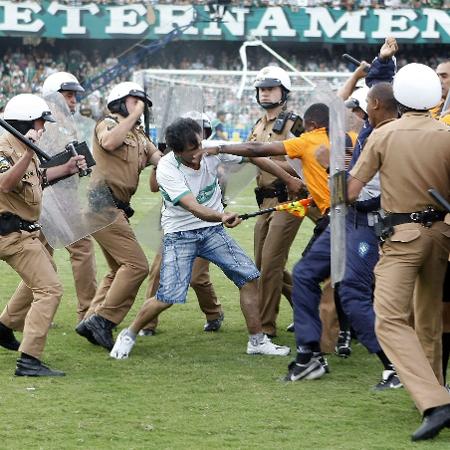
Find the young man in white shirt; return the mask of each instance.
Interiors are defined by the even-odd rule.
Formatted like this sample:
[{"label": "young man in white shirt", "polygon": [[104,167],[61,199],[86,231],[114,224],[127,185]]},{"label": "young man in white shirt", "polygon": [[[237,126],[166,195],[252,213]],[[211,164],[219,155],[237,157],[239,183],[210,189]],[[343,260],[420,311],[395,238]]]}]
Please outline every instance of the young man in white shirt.
[{"label": "young man in white shirt", "polygon": [[[157,171],[157,181],[164,199],[161,221],[164,233],[160,285],[155,297],[149,299],[145,302],[131,326],[120,333],[110,354],[115,359],[126,359],[135,343],[136,336],[142,326],[175,303],[185,303],[194,260],[198,255],[216,264],[240,290],[240,303],[249,334],[247,353],[284,356],[290,353],[290,347],[274,345],[262,331],[258,304],[257,283],[260,274],[253,262],[225,231],[223,225],[229,228],[237,226],[241,221],[236,213],[224,212],[221,200],[221,191],[218,183],[217,170],[220,163],[242,163],[244,158],[231,155],[206,155],[201,142],[202,130],[196,121],[188,118],[177,120],[166,129],[166,144],[173,150],[160,160]],[[299,191],[302,185],[299,179],[293,177],[267,158],[259,158],[255,163],[265,170],[271,171],[285,181],[290,191]]]}]

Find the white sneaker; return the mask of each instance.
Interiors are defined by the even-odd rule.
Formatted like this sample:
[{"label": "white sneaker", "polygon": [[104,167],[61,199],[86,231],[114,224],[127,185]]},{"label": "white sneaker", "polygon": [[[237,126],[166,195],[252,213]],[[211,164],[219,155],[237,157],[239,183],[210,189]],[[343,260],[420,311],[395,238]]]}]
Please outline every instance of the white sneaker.
[{"label": "white sneaker", "polygon": [[247,354],[275,355],[278,356],[287,356],[290,352],[290,348],[286,346],[281,346],[274,344],[265,334],[262,340],[258,345],[253,345],[249,339],[247,346]]},{"label": "white sneaker", "polygon": [[123,329],[118,336],[114,345],[110,353],[110,356],[115,359],[124,359],[128,358],[129,354],[134,346],[136,341],[130,337],[127,333],[127,329]]}]

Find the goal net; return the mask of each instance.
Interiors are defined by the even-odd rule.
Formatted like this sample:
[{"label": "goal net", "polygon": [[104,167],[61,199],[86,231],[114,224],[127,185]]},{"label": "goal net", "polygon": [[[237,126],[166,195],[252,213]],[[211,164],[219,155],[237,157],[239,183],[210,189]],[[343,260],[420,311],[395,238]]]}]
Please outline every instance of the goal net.
[{"label": "goal net", "polygon": [[[165,103],[170,100],[164,97],[168,90],[172,86],[191,88],[195,87],[203,89],[203,109],[211,120],[216,118],[218,111],[224,111],[226,115],[225,130],[230,140],[239,141],[246,140],[254,124],[263,113],[256,101],[253,82],[257,73],[256,71],[248,71],[243,78],[243,71],[209,70],[181,70],[159,69],[147,69],[134,72],[133,80],[143,86],[152,99],[154,103],[161,102]],[[292,84],[292,88],[289,98],[288,108],[301,116],[310,103],[309,101],[314,91],[316,99],[321,89],[336,90],[350,74],[339,72],[289,72]],[[153,139],[158,140],[157,131],[153,130]],[[193,104],[197,103],[193,98]]]}]

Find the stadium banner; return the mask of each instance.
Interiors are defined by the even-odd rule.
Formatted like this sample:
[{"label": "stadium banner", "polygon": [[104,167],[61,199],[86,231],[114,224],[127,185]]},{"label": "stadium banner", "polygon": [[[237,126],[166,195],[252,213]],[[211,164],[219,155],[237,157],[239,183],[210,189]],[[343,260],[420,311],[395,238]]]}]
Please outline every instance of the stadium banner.
[{"label": "stadium banner", "polygon": [[147,5],[139,2],[125,5],[105,5],[95,1],[82,3],[78,6],[64,2],[46,0],[40,1],[10,1],[0,0],[0,37],[24,36],[52,38],[83,38],[93,39],[138,38],[159,39],[171,32],[175,27],[189,25],[197,15],[199,21],[185,31],[179,38],[187,40],[219,40],[242,41],[254,36],[269,41],[344,43],[379,43],[387,36],[393,36],[402,42],[417,43],[450,43],[450,17],[448,11],[430,8],[412,9],[362,9],[354,11],[335,10],[322,7],[305,7],[295,9],[288,7],[227,7],[223,12],[223,21],[217,22],[215,6],[166,5]]}]

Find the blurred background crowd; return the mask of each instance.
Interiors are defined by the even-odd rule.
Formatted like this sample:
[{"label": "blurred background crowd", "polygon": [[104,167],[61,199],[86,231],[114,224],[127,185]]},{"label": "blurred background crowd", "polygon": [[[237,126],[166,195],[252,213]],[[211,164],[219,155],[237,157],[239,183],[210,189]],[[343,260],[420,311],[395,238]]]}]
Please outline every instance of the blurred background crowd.
[{"label": "blurred background crowd", "polygon": [[[356,10],[360,8],[419,8],[423,7],[442,8],[448,9],[450,6],[450,0],[232,0],[226,3],[236,6],[245,7],[257,6],[255,7],[274,6],[288,6],[294,9],[301,7],[314,7],[321,6],[339,8],[350,10]],[[140,0],[140,3],[148,5],[165,4],[194,5],[207,5],[212,2],[208,0]],[[109,4],[122,5],[135,3],[135,0],[96,0],[95,3],[107,5]],[[61,3],[77,6],[88,3],[92,3],[94,0],[60,0]]]}]

